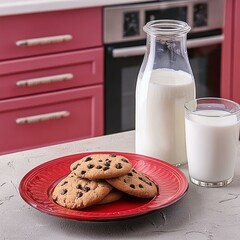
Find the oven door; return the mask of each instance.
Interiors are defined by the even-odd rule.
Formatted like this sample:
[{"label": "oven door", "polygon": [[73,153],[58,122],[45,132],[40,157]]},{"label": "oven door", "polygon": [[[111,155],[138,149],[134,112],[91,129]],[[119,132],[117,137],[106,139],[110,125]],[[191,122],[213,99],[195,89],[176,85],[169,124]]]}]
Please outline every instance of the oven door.
[{"label": "oven door", "polygon": [[105,92],[105,134],[120,132],[135,129],[135,91],[138,73],[143,60],[143,56],[145,51],[145,41],[139,41],[141,42],[130,43],[126,43],[110,45],[105,47],[105,82],[104,86]]},{"label": "oven door", "polygon": [[221,69],[221,52],[223,37],[223,35],[216,35],[218,36],[213,36],[196,39],[191,39],[187,41],[188,53],[189,59],[192,69],[195,80],[196,86],[196,95],[198,98],[211,96],[212,97],[220,97],[220,82],[221,75],[220,77]]},{"label": "oven door", "polygon": [[[120,132],[135,129],[135,90],[138,73],[141,65],[146,48],[145,41],[140,41],[142,42],[116,44],[110,45],[105,47],[105,134]],[[221,44],[223,40],[223,36],[221,35],[192,39],[187,41],[189,59],[193,72],[196,84],[197,97],[213,96],[218,97],[220,96],[220,78],[221,56]]]}]

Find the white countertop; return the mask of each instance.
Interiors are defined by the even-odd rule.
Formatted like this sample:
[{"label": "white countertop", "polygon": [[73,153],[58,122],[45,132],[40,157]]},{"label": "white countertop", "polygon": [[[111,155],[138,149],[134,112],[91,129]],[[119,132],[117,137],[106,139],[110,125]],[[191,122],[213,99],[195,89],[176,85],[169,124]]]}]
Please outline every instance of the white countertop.
[{"label": "white countertop", "polygon": [[[18,186],[23,176],[30,170],[40,164],[55,158],[76,153],[90,151],[111,151],[134,152],[134,131],[67,143],[0,156],[0,240],[16,240],[20,239],[29,240],[43,240],[56,239],[60,240],[99,239],[129,239],[168,240],[172,239],[185,240],[224,240],[228,239],[235,240],[239,240],[240,228],[240,158],[238,160],[235,177],[232,183],[226,187],[218,188],[205,188],[189,183],[189,188],[185,196],[180,200],[174,204],[165,208],[153,212],[147,215],[125,220],[114,222],[84,222],[60,218],[45,214],[31,207],[23,201],[19,194]],[[187,167],[186,165],[178,168],[188,175]]]},{"label": "white countertop", "polygon": [[0,3],[0,16],[12,15],[28,13],[43,12],[49,11],[64,10],[79,8],[84,8],[97,6],[101,6],[121,4],[137,3],[142,2],[146,2],[150,0],[1,0]]}]

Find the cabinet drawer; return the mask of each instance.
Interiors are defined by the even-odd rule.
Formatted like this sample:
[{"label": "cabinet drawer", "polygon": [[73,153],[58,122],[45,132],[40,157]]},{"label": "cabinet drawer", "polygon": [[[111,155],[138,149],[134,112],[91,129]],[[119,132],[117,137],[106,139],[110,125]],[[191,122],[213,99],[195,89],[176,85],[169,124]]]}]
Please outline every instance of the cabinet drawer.
[{"label": "cabinet drawer", "polygon": [[49,94],[42,94],[34,96],[2,101],[0,103],[1,124],[0,127],[1,136],[0,149],[0,153],[4,153],[17,151],[46,145],[97,136],[103,134],[103,89],[102,85],[98,85],[79,89],[61,91]]},{"label": "cabinet drawer", "polygon": [[0,17],[0,27],[1,31],[0,46],[0,60],[7,59],[12,59],[21,57],[32,56],[49,53],[53,53],[99,46],[102,44],[102,8],[87,8],[85,9],[81,9],[61,11],[39,13],[8,16],[4,16]]},{"label": "cabinet drawer", "polygon": [[0,99],[28,95],[36,93],[43,93],[58,90],[101,83],[103,82],[103,48],[97,48],[95,49],[78,51],[69,53],[54,54],[47,56],[38,57],[0,62],[0,85],[1,89],[0,94]]}]

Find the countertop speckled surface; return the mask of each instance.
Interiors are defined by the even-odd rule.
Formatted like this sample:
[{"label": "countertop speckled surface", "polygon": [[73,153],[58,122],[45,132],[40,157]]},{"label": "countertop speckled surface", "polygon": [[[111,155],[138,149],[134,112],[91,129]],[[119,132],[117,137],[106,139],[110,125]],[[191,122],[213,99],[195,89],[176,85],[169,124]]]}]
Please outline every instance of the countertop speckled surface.
[{"label": "countertop speckled surface", "polygon": [[[95,223],[70,220],[51,216],[41,212],[31,207],[23,201],[19,194],[18,186],[23,176],[30,170],[40,164],[59,157],[76,153],[90,151],[111,151],[134,152],[134,131],[77,141],[20,152],[0,156],[0,240],[12,240],[19,239],[32,240],[59,239],[57,240],[92,239],[159,239],[163,240],[167,239],[190,240],[215,240],[228,239],[235,240],[239,239],[240,231],[240,162],[238,161],[234,180],[229,186],[221,188],[208,188],[198,187],[189,182],[189,188],[186,195],[179,201],[172,205],[143,216],[115,222],[101,222]],[[187,166],[179,167],[188,176]]]}]

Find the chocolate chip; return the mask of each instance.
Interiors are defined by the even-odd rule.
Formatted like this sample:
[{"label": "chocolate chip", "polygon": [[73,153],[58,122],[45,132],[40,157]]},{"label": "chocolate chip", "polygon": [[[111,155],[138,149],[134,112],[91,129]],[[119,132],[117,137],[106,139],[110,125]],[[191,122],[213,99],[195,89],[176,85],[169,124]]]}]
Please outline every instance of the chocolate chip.
[{"label": "chocolate chip", "polygon": [[116,154],[111,154],[108,156],[112,157],[116,157]]},{"label": "chocolate chip", "polygon": [[125,184],[127,182],[125,178],[124,181]]},{"label": "chocolate chip", "polygon": [[79,185],[76,185],[76,189],[82,189],[82,188],[81,184],[77,184]]},{"label": "chocolate chip", "polygon": [[126,163],[128,163],[128,160],[123,158],[121,160]]},{"label": "chocolate chip", "polygon": [[118,169],[121,169],[122,168],[122,164],[120,163],[118,163],[114,166]]},{"label": "chocolate chip", "polygon": [[96,169],[101,169],[102,167],[103,166],[100,165],[96,166]]},{"label": "chocolate chip", "polygon": [[60,185],[63,186],[69,182],[67,181],[65,181]]},{"label": "chocolate chip", "polygon": [[88,169],[91,169],[95,166],[93,164],[89,164],[87,165]]},{"label": "chocolate chip", "polygon": [[[153,183],[149,182],[141,177],[137,177],[140,178],[138,179],[144,182],[150,186],[152,186],[152,184]],[[146,178],[148,179],[147,176]]]},{"label": "chocolate chip", "polygon": [[129,176],[133,176],[133,174],[131,173],[126,174]]},{"label": "chocolate chip", "polygon": [[[147,179],[147,180],[143,180],[145,183],[149,185],[152,186],[152,183],[151,180],[147,176],[144,177]],[[147,181],[147,180],[149,180]]]},{"label": "chocolate chip", "polygon": [[130,187],[134,189],[135,189],[135,185],[134,184],[130,184]]},{"label": "chocolate chip", "polygon": [[77,166],[80,166],[80,164],[78,164],[72,169],[75,170],[79,167]]},{"label": "chocolate chip", "polygon": [[66,194],[67,193],[67,189],[62,189],[61,194],[62,195]]},{"label": "chocolate chip", "polygon": [[86,186],[83,188],[83,191],[88,192],[90,189],[90,187]]},{"label": "chocolate chip", "polygon": [[83,196],[83,193],[81,192],[77,192],[76,197],[79,198]]},{"label": "chocolate chip", "polygon": [[109,166],[106,166],[102,169],[105,171],[109,170],[110,169]]},{"label": "chocolate chip", "polygon": [[133,168],[132,171],[133,173],[137,173]]},{"label": "chocolate chip", "polygon": [[83,170],[84,171],[81,171],[82,176],[83,175],[87,172]]},{"label": "chocolate chip", "polygon": [[104,161],[100,159],[99,161],[98,159],[98,162],[102,162]]},{"label": "chocolate chip", "polygon": [[91,157],[87,157],[85,160],[85,162],[91,161],[93,159]]},{"label": "chocolate chip", "polygon": [[143,185],[139,184],[139,186],[138,184],[139,188],[143,188]]},{"label": "chocolate chip", "polygon": [[110,166],[111,163],[107,161],[105,164],[105,166]]}]

